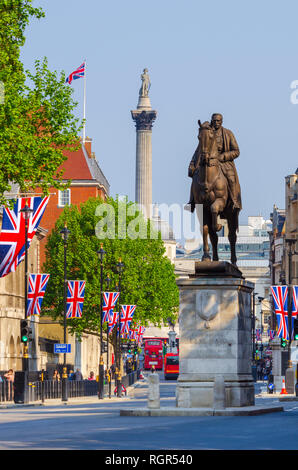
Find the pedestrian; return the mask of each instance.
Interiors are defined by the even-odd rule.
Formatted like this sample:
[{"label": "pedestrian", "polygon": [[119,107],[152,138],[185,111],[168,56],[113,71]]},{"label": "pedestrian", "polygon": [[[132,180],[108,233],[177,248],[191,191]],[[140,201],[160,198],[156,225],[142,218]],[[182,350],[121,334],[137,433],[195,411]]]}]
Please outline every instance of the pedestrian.
[{"label": "pedestrian", "polygon": [[115,363],[113,363],[110,368],[110,375],[113,380],[115,377]]},{"label": "pedestrian", "polygon": [[74,375],[75,375],[75,381],[79,381],[83,380],[83,377],[81,372],[80,369],[77,369]]},{"label": "pedestrian", "polygon": [[261,380],[262,368],[260,363],[258,363],[257,366],[257,376],[258,380]]},{"label": "pedestrian", "polygon": [[104,384],[108,383],[107,382],[107,367],[105,363],[104,364]]},{"label": "pedestrian", "polygon": [[74,372],[75,371],[71,370],[69,372],[68,380],[69,380],[73,381],[74,379]]},{"label": "pedestrian", "polygon": [[48,380],[48,374],[46,370],[42,369],[39,374],[39,379],[40,381],[44,381]]},{"label": "pedestrian", "polygon": [[60,375],[57,369],[55,369],[53,375],[52,380],[55,381],[60,382]]},{"label": "pedestrian", "polygon": [[155,373],[156,371],[155,372],[155,367],[153,364],[151,368],[151,373]]},{"label": "pedestrian", "polygon": [[7,380],[8,381],[13,383],[14,381],[14,376],[13,369],[9,369],[7,373],[5,374],[4,375],[4,376]]},{"label": "pedestrian", "polygon": [[88,379],[89,381],[94,380],[95,380],[94,372],[92,371],[91,371],[89,376]]},{"label": "pedestrian", "polygon": [[13,392],[14,374],[13,369],[9,369],[7,373],[3,375],[5,376],[3,377],[7,380],[8,386],[8,394],[9,400],[12,400],[13,398]]},{"label": "pedestrian", "polygon": [[132,362],[130,358],[126,361],[126,373],[128,374],[132,372]]}]

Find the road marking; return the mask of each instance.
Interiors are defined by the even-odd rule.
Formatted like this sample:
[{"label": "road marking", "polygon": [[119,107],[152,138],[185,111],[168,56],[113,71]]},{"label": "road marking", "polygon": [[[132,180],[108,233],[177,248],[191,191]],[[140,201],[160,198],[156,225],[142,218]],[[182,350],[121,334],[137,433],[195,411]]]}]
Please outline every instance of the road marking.
[{"label": "road marking", "polygon": [[294,407],[288,409],[287,411],[294,411],[298,409],[298,406],[294,406]]}]

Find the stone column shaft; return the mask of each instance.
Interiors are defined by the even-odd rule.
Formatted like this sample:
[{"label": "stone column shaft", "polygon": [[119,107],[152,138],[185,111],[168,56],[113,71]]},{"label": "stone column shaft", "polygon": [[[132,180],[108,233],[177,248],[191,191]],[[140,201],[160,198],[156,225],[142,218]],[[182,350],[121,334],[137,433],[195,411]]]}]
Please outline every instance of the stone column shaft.
[{"label": "stone column shaft", "polygon": [[135,202],[141,205],[144,210],[144,216],[147,218],[151,218],[152,214],[152,128],[153,122],[156,118],[157,113],[149,107],[146,109],[138,108],[137,110],[131,111],[132,117],[136,124],[136,170],[135,193]]},{"label": "stone column shaft", "polygon": [[136,173],[135,196],[135,201],[143,206],[146,212],[146,217],[151,218],[152,196],[152,139],[151,141],[152,134],[152,130],[138,130],[136,138]]}]

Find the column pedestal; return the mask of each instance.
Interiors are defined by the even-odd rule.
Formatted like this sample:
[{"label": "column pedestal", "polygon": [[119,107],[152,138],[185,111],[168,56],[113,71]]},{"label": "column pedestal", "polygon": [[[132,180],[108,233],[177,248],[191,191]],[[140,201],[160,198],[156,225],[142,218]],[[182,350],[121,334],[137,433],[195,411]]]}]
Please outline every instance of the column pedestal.
[{"label": "column pedestal", "polygon": [[225,403],[227,407],[241,407],[254,405],[254,384],[251,372],[252,343],[251,338],[251,293],[253,289],[253,284],[242,277],[241,272],[228,263],[224,262],[201,262],[196,264],[196,275],[177,281],[180,291],[179,331],[180,329],[179,352],[180,372],[177,385],[176,400],[176,406],[183,408],[212,408],[214,401],[214,383],[217,377],[223,378],[225,391]]}]

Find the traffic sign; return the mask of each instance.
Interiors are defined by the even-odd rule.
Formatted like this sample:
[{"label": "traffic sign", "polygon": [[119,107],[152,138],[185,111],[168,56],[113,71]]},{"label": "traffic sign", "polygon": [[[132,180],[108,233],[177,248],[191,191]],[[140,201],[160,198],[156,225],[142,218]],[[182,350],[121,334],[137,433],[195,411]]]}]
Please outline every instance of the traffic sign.
[{"label": "traffic sign", "polygon": [[58,354],[61,353],[70,353],[71,351],[71,344],[65,344],[55,343],[54,346],[54,353]]}]

